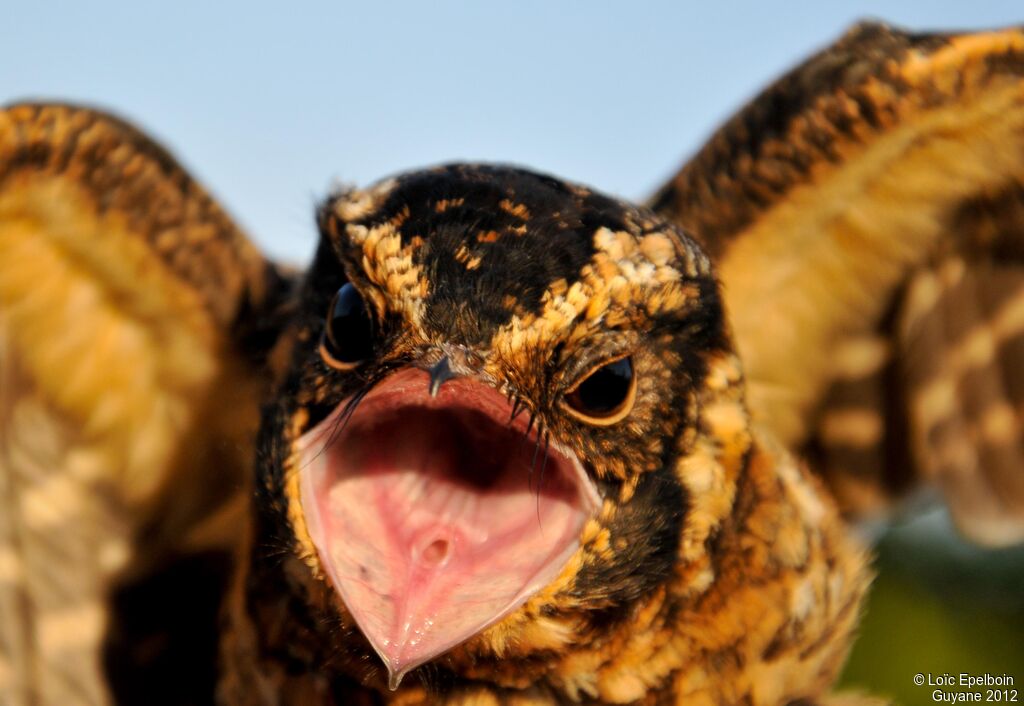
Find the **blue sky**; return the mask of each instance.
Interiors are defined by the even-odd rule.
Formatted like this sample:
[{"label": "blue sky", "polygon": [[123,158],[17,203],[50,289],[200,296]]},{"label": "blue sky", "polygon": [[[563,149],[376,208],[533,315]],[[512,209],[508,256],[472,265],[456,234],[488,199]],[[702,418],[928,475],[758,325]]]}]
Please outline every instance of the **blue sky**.
[{"label": "blue sky", "polygon": [[988,2],[823,3],[782,11],[776,3],[548,2],[295,3],[285,10],[282,3],[115,3],[92,0],[78,3],[16,2],[0,8],[0,102],[24,98],[60,98],[110,107],[159,137],[223,202],[249,232],[274,255],[302,262],[313,248],[312,206],[334,180],[364,184],[394,172],[450,160],[506,161],[530,166],[631,198],[641,199],[682,162],[719,122],[771,79],[861,17],[877,17],[915,28],[971,28],[1024,22],[1020,1]]}]

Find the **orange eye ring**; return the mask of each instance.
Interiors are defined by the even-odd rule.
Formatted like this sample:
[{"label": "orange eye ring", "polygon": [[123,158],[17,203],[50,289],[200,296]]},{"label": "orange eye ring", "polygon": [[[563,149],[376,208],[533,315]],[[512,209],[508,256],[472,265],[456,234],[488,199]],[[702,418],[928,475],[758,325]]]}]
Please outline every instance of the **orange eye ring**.
[{"label": "orange eye ring", "polygon": [[630,413],[635,403],[637,384],[631,356],[627,355],[606,362],[592,368],[575,383],[565,394],[562,400],[562,406],[574,417],[588,424],[599,426],[608,426],[618,423]]},{"label": "orange eye ring", "polygon": [[319,345],[319,353],[323,361],[328,367],[341,372],[349,372],[359,367],[363,361],[359,361],[352,363],[347,363],[334,358],[327,346],[326,341],[324,336]]}]

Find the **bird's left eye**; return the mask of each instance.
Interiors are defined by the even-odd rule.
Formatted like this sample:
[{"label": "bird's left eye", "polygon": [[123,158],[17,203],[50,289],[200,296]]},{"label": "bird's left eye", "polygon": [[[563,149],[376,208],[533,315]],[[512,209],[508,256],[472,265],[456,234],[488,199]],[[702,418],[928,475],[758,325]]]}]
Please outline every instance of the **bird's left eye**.
[{"label": "bird's left eye", "polygon": [[608,425],[616,423],[625,417],[632,408],[636,392],[636,383],[632,359],[627,356],[604,364],[592,370],[571,388],[564,397],[564,405],[571,414],[588,423],[598,425]]},{"label": "bird's left eye", "polygon": [[327,364],[339,370],[351,370],[372,356],[373,350],[374,326],[361,295],[350,283],[346,283],[338,291],[331,302],[320,347],[322,357]]}]

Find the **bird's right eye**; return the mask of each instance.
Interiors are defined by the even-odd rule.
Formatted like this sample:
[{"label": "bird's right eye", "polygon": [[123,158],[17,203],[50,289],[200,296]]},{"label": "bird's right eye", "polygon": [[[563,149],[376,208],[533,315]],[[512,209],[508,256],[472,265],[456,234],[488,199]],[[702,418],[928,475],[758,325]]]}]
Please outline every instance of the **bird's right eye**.
[{"label": "bird's right eye", "polygon": [[351,370],[373,355],[374,324],[362,297],[352,284],[347,283],[338,290],[331,303],[320,347],[322,357],[327,364],[339,370]]}]

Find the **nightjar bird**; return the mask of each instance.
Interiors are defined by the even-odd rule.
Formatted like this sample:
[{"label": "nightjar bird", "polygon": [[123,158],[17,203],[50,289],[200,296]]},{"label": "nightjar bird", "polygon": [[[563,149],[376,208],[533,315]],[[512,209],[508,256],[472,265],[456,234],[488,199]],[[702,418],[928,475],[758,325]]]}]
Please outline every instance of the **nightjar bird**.
[{"label": "nightjar bird", "polygon": [[961,531],[982,544],[1008,544],[1024,539],[1024,36],[1020,29],[971,34],[912,34],[864,23],[772,85],[731,120],[643,207],[518,167],[453,163],[330,194],[318,208],[319,247],[304,271],[268,262],[170,155],[130,125],[92,109],[25,103],[0,111],[0,700],[3,704],[204,703],[235,704],[794,704],[871,702],[830,692],[851,642],[872,572],[853,524],[885,513],[923,483],[941,488]]}]

